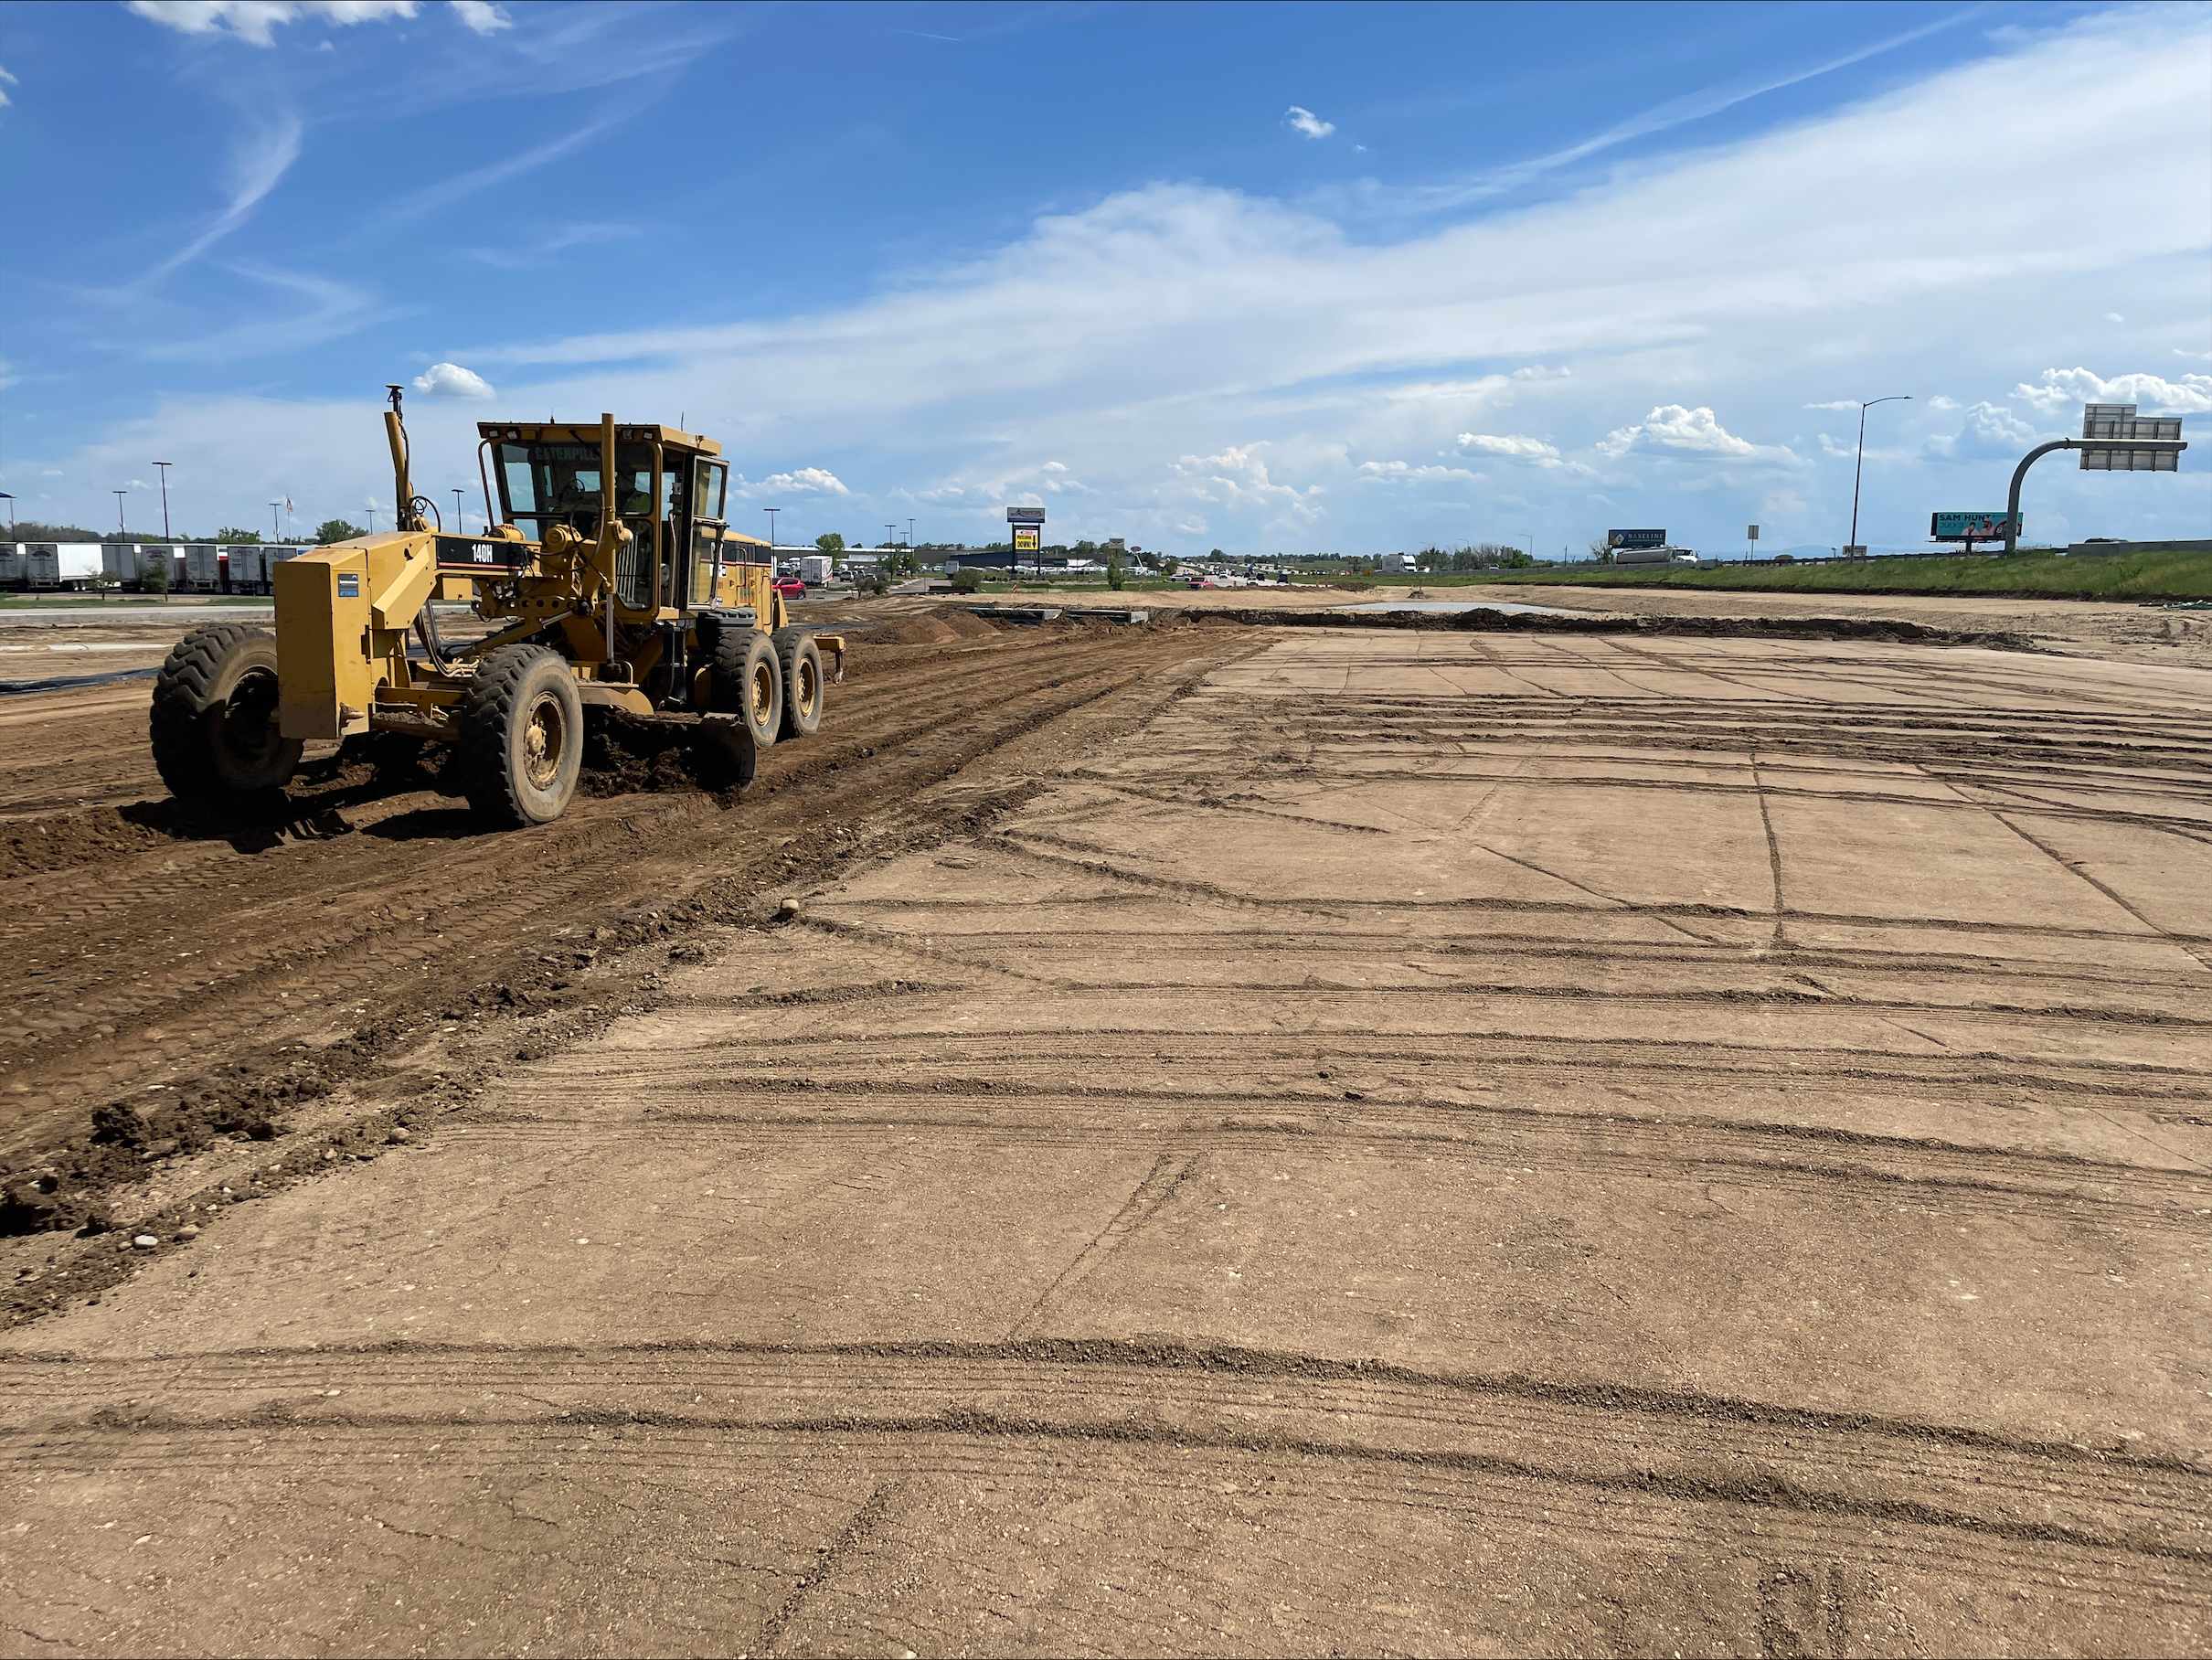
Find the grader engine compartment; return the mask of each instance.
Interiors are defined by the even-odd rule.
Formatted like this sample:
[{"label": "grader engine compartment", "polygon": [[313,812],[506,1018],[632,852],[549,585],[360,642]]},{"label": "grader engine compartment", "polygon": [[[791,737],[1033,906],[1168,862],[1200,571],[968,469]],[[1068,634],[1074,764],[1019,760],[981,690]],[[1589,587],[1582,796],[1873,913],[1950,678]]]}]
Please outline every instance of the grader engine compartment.
[{"label": "grader engine compartment", "polygon": [[[378,731],[450,746],[463,793],[491,822],[516,828],[558,817],[575,791],[589,708],[691,724],[693,741],[716,747],[747,784],[761,747],[810,735],[821,722],[827,680],[841,677],[845,640],[794,626],[774,585],[773,548],[727,527],[728,465],[714,440],[661,425],[480,422],[477,453],[487,528],[473,537],[447,531],[431,499],[414,495],[399,388],[391,387],[387,423],[399,528],[317,549],[277,568],[274,636],[245,623],[219,623],[186,636],[156,678],[150,729],[157,767],[178,796],[280,789],[308,742]],[[467,601],[490,632],[454,647],[441,638],[433,601]]]}]

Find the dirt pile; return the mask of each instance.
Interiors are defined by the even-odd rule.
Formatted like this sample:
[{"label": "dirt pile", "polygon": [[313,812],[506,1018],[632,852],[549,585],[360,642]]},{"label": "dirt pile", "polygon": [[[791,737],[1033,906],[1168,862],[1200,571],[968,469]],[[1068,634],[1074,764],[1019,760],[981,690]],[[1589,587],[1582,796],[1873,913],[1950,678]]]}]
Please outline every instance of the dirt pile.
[{"label": "dirt pile", "polygon": [[1929,644],[2026,652],[2042,650],[2030,636],[2019,633],[1960,631],[1896,620],[1842,617],[1801,618],[1697,616],[1556,615],[1478,609],[1459,612],[1298,611],[1225,608],[1190,612],[1193,621],[1259,626],[1563,635],[1793,640]]}]

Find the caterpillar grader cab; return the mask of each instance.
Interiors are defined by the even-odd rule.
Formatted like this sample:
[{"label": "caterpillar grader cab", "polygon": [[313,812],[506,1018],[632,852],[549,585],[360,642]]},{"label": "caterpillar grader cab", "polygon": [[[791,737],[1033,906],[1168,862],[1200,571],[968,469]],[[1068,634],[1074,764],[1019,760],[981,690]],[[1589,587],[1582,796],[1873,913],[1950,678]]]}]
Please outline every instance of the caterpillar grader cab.
[{"label": "caterpillar grader cab", "polygon": [[[727,527],[728,467],[714,440],[658,425],[480,422],[478,457],[487,528],[477,537],[447,532],[433,500],[414,494],[399,386],[384,418],[394,470],[399,528],[315,549],[274,569],[275,634],[246,623],[218,622],[185,636],[155,679],[150,723],[155,765],[173,793],[185,797],[275,790],[289,781],[307,741],[384,731],[452,747],[448,772],[479,814],[516,828],[556,819],[572,796],[580,769],[587,708],[697,723],[697,740],[723,752],[740,788],[750,780],[760,748],[812,734],[822,719],[826,679],[842,679],[845,640],[793,625],[775,584],[772,548]],[[491,631],[464,645],[441,639],[431,601],[468,601]]]}]

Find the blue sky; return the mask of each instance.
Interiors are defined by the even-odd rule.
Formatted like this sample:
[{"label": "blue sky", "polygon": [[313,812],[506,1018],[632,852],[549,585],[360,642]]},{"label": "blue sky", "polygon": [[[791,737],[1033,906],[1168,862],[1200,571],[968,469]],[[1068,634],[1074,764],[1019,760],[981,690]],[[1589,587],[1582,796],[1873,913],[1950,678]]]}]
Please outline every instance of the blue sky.
[{"label": "blue sky", "polygon": [[0,41],[0,201],[6,217],[0,479],[24,516],[110,527],[123,486],[133,530],[159,530],[152,461],[168,460],[177,529],[269,523],[269,501],[358,519],[388,491],[377,412],[385,381],[408,382],[421,486],[473,485],[473,422],[492,417],[683,420],[722,440],[744,484],[738,522],[779,506],[784,541],[915,523],[922,539],[991,539],[1012,503],[1045,505],[1054,539],[1115,535],[1173,552],[1375,552],[1482,538],[1580,549],[1611,525],[1666,526],[1677,541],[1728,553],[1758,520],[1769,549],[1845,539],[1858,399],[1910,392],[1870,415],[1861,537],[1881,548],[1920,546],[1930,509],[2001,506],[2012,462],[2099,397],[2197,417],[2180,476],[2086,475],[2044,462],[2026,499],[2030,537],[2212,535],[2212,8],[2037,5],[800,5],[186,0],[18,4]]}]

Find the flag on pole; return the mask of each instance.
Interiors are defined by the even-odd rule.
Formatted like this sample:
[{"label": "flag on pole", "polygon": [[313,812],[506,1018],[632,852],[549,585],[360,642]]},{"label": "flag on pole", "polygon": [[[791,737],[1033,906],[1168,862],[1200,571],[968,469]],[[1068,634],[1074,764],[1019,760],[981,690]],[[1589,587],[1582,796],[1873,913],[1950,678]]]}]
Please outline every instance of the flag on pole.
[{"label": "flag on pole", "polygon": [[287,514],[291,514],[294,511],[293,505],[290,497],[284,499],[284,508]]}]

